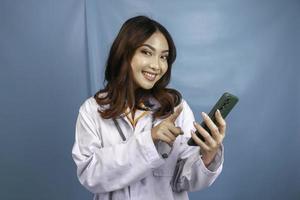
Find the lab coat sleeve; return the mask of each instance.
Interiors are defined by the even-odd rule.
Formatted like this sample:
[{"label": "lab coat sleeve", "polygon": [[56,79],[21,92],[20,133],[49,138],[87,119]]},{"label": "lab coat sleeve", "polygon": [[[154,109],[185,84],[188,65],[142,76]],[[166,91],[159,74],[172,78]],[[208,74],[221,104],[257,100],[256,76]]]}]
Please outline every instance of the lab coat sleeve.
[{"label": "lab coat sleeve", "polygon": [[195,119],[192,111],[186,102],[183,99],[183,111],[179,117],[178,122],[181,126],[184,132],[184,134],[181,138],[180,152],[171,184],[173,191],[179,192],[184,191],[195,191],[200,190],[211,185],[219,175],[222,170],[224,155],[223,145],[222,144],[215,158],[210,165],[206,167],[203,162],[200,155],[200,147],[188,146],[187,142],[191,136],[191,130],[195,130],[193,123]]},{"label": "lab coat sleeve", "polygon": [[125,142],[108,147],[102,147],[100,138],[97,133],[97,129],[95,124],[89,115],[81,109],[77,118],[75,136],[75,142],[72,151],[72,156],[77,166],[77,175],[81,184],[93,193],[102,193],[117,190],[125,187],[136,181],[146,177],[151,169],[156,168],[164,163],[164,161],[158,153],[152,140],[150,131],[146,131],[131,137]]}]

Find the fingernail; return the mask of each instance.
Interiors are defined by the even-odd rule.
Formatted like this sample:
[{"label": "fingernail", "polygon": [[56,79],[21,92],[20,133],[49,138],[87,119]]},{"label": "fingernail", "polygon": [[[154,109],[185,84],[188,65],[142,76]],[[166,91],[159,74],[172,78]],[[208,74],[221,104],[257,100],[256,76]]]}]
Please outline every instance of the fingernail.
[{"label": "fingernail", "polygon": [[208,115],[204,112],[201,113],[203,117],[206,117]]},{"label": "fingernail", "polygon": [[217,113],[220,114],[220,110],[218,109],[217,108]]},{"label": "fingernail", "polygon": [[194,133],[192,129],[191,131],[191,135],[195,134]]},{"label": "fingernail", "polygon": [[197,125],[198,124],[194,121],[193,123],[195,127]]}]

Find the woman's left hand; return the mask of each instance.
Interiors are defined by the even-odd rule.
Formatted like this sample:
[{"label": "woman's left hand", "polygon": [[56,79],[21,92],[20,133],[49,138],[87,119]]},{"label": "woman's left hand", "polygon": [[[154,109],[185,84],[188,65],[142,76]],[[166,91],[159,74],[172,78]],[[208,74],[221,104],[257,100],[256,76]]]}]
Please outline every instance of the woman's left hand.
[{"label": "woman's left hand", "polygon": [[195,122],[194,123],[195,128],[197,129],[200,134],[204,137],[205,141],[205,142],[200,139],[193,131],[192,133],[192,137],[195,142],[199,147],[200,145],[200,152],[202,156],[202,159],[206,167],[213,161],[222,143],[225,136],[226,127],[226,123],[221,114],[219,110],[217,110],[215,114],[216,119],[217,123],[216,124],[211,120],[207,114],[203,112],[201,113],[205,123],[208,128],[210,129],[211,135],[199,124]]}]

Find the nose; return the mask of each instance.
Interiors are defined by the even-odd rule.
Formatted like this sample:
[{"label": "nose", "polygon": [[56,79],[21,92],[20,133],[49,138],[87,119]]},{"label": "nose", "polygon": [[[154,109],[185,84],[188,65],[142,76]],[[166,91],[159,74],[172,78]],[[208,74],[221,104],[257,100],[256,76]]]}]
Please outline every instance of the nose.
[{"label": "nose", "polygon": [[157,58],[153,58],[151,63],[150,64],[150,68],[155,71],[155,72],[160,71],[160,66],[159,59]]}]

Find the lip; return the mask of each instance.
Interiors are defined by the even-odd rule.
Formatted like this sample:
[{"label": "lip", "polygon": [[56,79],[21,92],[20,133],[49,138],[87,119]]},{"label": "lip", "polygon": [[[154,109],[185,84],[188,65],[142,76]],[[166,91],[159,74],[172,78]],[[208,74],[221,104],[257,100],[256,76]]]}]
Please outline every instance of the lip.
[{"label": "lip", "polygon": [[158,73],[151,72],[147,71],[142,71],[142,73],[146,72],[147,73],[155,75],[158,75]]},{"label": "lip", "polygon": [[[149,81],[153,81],[157,78],[156,77],[158,74],[146,71],[142,71],[142,73],[145,79],[147,79]],[[146,74],[150,74],[150,76],[148,75]]]}]

